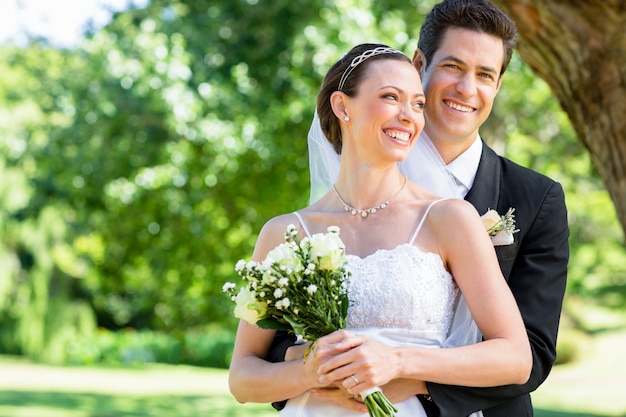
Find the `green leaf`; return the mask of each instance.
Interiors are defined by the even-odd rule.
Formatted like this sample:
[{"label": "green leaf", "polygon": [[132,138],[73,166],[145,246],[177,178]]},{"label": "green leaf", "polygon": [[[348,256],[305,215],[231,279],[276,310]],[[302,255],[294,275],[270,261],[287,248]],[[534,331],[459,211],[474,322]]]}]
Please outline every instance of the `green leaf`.
[{"label": "green leaf", "polygon": [[261,328],[266,329],[283,330],[287,330],[287,331],[291,329],[291,326],[287,324],[281,322],[275,319],[271,318],[267,318],[257,321],[256,325]]}]

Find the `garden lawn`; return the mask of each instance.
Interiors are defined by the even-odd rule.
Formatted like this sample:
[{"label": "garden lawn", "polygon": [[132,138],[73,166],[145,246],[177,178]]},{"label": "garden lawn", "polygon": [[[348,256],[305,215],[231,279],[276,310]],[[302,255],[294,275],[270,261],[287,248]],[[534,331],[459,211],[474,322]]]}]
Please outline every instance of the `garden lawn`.
[{"label": "garden lawn", "polygon": [[277,413],[268,404],[238,404],[227,391],[227,371],[186,366],[156,365],[142,368],[114,369],[95,367],[59,367],[35,364],[0,356],[0,417],[200,417],[277,417]]},{"label": "garden lawn", "polygon": [[[186,366],[155,365],[141,368],[115,369],[96,367],[59,367],[29,363],[18,358],[0,356],[0,417],[200,417],[277,417],[277,413],[267,404],[238,404],[228,393],[227,371]],[[605,333],[595,338],[578,363],[556,367],[546,382],[533,396],[537,417],[626,417],[626,363],[622,354],[626,341],[626,331]]]}]

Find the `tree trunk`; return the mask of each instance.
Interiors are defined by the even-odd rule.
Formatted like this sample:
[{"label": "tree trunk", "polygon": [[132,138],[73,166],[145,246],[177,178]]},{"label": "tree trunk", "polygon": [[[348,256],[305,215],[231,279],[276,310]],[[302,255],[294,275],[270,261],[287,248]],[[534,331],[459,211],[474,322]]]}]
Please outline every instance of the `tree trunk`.
[{"label": "tree trunk", "polygon": [[538,76],[545,80],[569,117],[580,140],[590,153],[592,162],[600,174],[615,205],[622,228],[626,236],[626,0],[586,0],[576,1],[554,0],[492,0],[515,20],[519,31],[519,54]]}]

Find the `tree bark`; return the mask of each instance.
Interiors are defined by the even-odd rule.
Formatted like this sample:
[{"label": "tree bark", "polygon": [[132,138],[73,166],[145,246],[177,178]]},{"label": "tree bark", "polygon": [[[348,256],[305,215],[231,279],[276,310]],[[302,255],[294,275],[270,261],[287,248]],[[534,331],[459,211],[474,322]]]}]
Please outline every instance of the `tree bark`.
[{"label": "tree bark", "polygon": [[626,0],[584,0],[578,1],[556,0],[493,0],[494,4],[498,5],[514,19],[519,30],[518,49],[520,56],[540,78],[546,81],[570,119],[579,139],[590,153],[592,162],[601,176],[616,207],[619,220],[626,236]]}]

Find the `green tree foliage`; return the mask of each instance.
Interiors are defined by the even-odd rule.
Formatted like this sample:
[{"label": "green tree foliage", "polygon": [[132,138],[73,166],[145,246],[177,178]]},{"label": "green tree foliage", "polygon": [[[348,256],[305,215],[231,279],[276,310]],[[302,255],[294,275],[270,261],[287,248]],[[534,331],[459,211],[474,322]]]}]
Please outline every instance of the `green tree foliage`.
[{"label": "green tree foliage", "polygon": [[[107,28],[89,37],[75,50],[55,50],[38,41],[23,49],[8,45],[0,46],[0,179],[0,349],[37,355],[66,327],[58,346],[78,334],[89,334],[94,324],[113,329],[129,326],[179,332],[209,323],[233,323],[229,304],[221,292],[222,283],[234,277],[234,261],[249,257],[260,228],[271,216],[301,208],[308,200],[308,162],[306,137],[323,73],[343,52],[360,42],[383,42],[412,54],[422,17],[435,1],[405,1],[255,0],[155,0],[145,9],[119,13]],[[613,208],[572,129],[547,88],[515,56],[492,117],[482,136],[504,155],[561,181],[566,188],[572,231],[571,294],[594,295],[617,306],[625,304],[613,289],[625,287],[624,250]]]}]

